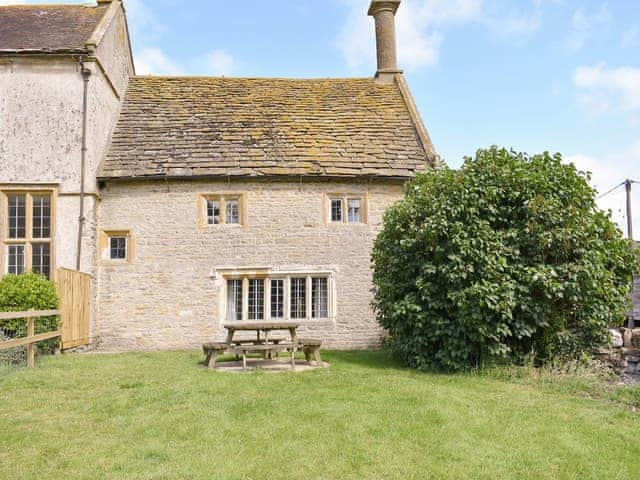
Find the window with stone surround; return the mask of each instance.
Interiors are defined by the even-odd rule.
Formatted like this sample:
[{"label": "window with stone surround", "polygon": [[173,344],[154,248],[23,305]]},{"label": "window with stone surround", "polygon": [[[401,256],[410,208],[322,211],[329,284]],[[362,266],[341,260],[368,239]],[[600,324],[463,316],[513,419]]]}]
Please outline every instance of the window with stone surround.
[{"label": "window with stone surround", "polygon": [[3,267],[3,273],[16,274],[32,271],[50,279],[52,268],[53,246],[53,230],[54,220],[53,203],[54,193],[51,189],[43,191],[34,189],[8,189],[2,191],[1,199],[2,209],[0,216],[0,225],[2,229]]},{"label": "window with stone surround", "polygon": [[122,230],[109,230],[101,231],[99,235],[99,241],[100,257],[102,265],[126,265],[132,262],[134,254],[134,244],[132,234],[130,230]]},{"label": "window with stone surround", "polygon": [[275,273],[271,275],[235,275],[225,276],[226,313],[223,317],[230,321],[253,320],[325,320],[332,317],[332,279],[330,274],[305,273],[293,273],[289,274]]},{"label": "window with stone surround", "polygon": [[223,194],[219,194],[203,195],[200,200],[200,223],[205,226],[224,225],[243,225],[246,223],[245,218],[245,195],[241,194],[227,193]]},{"label": "window with stone surround", "polygon": [[327,223],[334,224],[363,224],[367,223],[366,195],[336,194],[327,194]]}]

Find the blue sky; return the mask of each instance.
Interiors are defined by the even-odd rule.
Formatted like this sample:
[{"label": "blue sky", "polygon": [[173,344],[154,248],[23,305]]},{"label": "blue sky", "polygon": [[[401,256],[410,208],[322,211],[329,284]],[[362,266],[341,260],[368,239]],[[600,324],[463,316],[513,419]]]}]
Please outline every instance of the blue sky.
[{"label": "blue sky", "polygon": [[[640,180],[640,0],[403,0],[398,16],[399,60],[436,148],[450,166],[459,166],[464,155],[473,155],[476,149],[494,144],[529,152],[558,151],[581,168],[593,171],[595,186],[603,192],[628,177]],[[201,75],[303,77],[370,76],[375,72],[375,48],[372,19],[366,16],[369,0],[135,0],[125,0],[138,73]],[[623,188],[601,200],[602,207],[613,209],[615,218],[622,223],[624,202]],[[636,236],[640,238],[640,184],[635,187]]]}]

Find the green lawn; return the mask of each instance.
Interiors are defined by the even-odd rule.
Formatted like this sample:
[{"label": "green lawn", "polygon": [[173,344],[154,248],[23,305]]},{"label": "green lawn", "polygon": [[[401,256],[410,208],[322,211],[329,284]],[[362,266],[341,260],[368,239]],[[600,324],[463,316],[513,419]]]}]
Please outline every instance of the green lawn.
[{"label": "green lawn", "polygon": [[198,352],[107,355],[72,355],[42,359],[34,371],[22,370],[0,377],[0,477],[8,479],[34,478],[263,479],[472,478],[592,479],[640,478],[640,415],[627,406],[604,399],[591,399],[534,382],[502,380],[493,376],[424,374],[404,369],[384,352],[323,353],[332,368],[303,373],[267,374],[258,372],[243,374],[209,372],[198,365],[203,356]]}]

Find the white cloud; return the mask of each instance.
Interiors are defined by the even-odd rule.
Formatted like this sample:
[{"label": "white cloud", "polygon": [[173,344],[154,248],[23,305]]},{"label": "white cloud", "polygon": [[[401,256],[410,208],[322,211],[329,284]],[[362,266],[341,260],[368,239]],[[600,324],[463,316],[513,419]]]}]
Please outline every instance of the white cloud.
[{"label": "white cloud", "polygon": [[[405,0],[398,11],[397,21],[398,60],[401,67],[411,70],[426,66],[432,66],[438,63],[440,48],[444,37],[440,30],[441,26],[469,22],[480,13],[482,0]],[[350,8],[348,17],[337,39],[337,43],[348,66],[353,70],[358,70],[365,66],[375,65],[375,36],[373,19],[366,15],[369,0],[343,0]]]},{"label": "white cloud", "polygon": [[[532,0],[525,3],[525,8],[521,11],[505,12],[511,3],[504,4],[499,1],[495,4],[493,10],[486,8],[485,0],[404,0],[397,14],[398,61],[400,67],[410,70],[437,65],[441,48],[445,40],[445,31],[453,26],[471,23],[478,23],[499,36],[518,36],[529,35],[541,27],[541,10],[542,0]],[[373,20],[365,15],[370,0],[342,0],[349,8],[349,14],[336,42],[349,68],[356,71],[375,65],[375,37]]]},{"label": "white cloud", "polygon": [[[623,153],[600,158],[579,153],[565,157],[566,163],[572,163],[581,170],[592,172],[592,184],[601,195],[628,178],[631,179],[640,180],[640,141]],[[626,196],[624,187],[620,187],[597,201],[600,208],[612,211],[612,216],[623,232],[627,232]],[[634,184],[632,191],[632,199],[635,209],[633,213],[634,237],[640,239],[640,188],[640,184]]]},{"label": "white cloud", "polygon": [[592,66],[580,66],[574,71],[573,80],[574,85],[580,90],[579,101],[594,113],[599,114],[610,112],[620,112],[631,111],[640,109],[640,68],[629,66],[624,66],[616,68],[609,68],[603,63]]},{"label": "white cloud", "polygon": [[203,67],[206,74],[218,76],[230,75],[234,71],[235,65],[235,61],[232,55],[223,50],[215,50],[205,55],[203,62]]},{"label": "white cloud", "polygon": [[231,75],[235,69],[236,62],[233,56],[225,50],[216,49],[197,56],[174,58],[156,45],[168,29],[155,16],[153,9],[149,7],[146,0],[127,0],[125,4],[134,42],[134,59],[136,67],[136,73],[140,75],[147,75],[151,74],[160,75]]},{"label": "white cloud", "polygon": [[147,75],[151,74],[162,75],[181,75],[184,73],[177,63],[170,58],[159,48],[145,48],[136,52],[134,56],[136,69],[136,73],[139,75]]},{"label": "white cloud", "polygon": [[138,75],[212,75],[217,76],[230,75],[233,73],[236,63],[233,56],[224,50],[214,50],[199,57],[195,57],[187,59],[182,62],[177,61],[165,53],[162,49],[156,48],[145,48],[136,52],[135,56],[136,71]]},{"label": "white cloud", "polygon": [[567,36],[566,43],[567,48],[571,51],[577,51],[581,49],[593,35],[603,28],[611,24],[612,20],[612,16],[607,3],[603,3],[597,11],[590,14],[585,12],[582,8],[578,8],[573,14],[570,28]]}]

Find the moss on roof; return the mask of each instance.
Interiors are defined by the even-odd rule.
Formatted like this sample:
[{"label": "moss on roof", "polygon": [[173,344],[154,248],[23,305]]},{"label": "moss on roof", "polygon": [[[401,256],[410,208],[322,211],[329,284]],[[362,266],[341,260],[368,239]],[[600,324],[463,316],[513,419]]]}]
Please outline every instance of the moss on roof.
[{"label": "moss on roof", "polygon": [[99,174],[100,178],[293,175],[334,176],[410,177],[417,171],[426,169],[432,153],[421,143],[414,122],[400,90],[396,84],[382,85],[371,79],[326,79],[304,80],[284,79],[140,76],[131,78],[109,151]]},{"label": "moss on roof", "polygon": [[85,45],[108,7],[104,6],[60,5],[15,5],[0,7],[0,53],[80,53],[86,51]]}]

